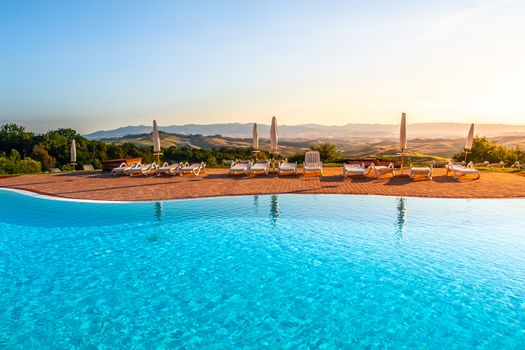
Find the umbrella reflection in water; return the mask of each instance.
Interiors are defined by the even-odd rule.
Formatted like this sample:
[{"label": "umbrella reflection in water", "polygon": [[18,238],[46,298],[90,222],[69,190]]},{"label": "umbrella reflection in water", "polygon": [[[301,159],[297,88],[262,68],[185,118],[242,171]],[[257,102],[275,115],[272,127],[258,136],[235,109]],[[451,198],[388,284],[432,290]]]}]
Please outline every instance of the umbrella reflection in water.
[{"label": "umbrella reflection in water", "polygon": [[159,201],[160,202],[155,202],[154,205],[155,212],[155,216],[157,219],[157,221],[161,221],[163,216],[164,211],[163,204],[163,203]]},{"label": "umbrella reflection in water", "polygon": [[396,236],[397,240],[402,241],[406,240],[406,234],[407,236],[406,230],[407,214],[406,203],[406,199],[404,198],[398,198],[397,203],[397,213],[396,232]]},{"label": "umbrella reflection in water", "polygon": [[271,197],[270,210],[270,217],[273,225],[274,224],[275,225],[280,215],[280,209],[277,195],[272,195]]}]

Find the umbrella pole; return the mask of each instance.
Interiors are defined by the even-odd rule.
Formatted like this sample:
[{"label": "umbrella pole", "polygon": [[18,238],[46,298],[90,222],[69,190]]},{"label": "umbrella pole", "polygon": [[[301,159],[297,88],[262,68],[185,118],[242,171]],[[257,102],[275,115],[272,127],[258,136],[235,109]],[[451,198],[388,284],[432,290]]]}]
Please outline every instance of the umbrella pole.
[{"label": "umbrella pole", "polygon": [[153,155],[156,156],[157,163],[156,163],[159,167],[160,165],[160,154],[161,156],[162,152],[154,152]]},{"label": "umbrella pole", "polygon": [[465,154],[464,161],[466,164],[467,159],[468,151],[469,150],[465,149]]},{"label": "umbrella pole", "polygon": [[402,149],[401,165],[401,175],[403,175],[404,169],[404,149]]}]

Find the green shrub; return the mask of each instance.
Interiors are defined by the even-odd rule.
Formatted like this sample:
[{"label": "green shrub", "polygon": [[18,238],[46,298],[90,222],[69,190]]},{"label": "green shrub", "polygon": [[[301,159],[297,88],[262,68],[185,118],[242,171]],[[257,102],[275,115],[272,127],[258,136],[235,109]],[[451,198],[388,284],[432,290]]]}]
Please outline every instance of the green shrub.
[{"label": "green shrub", "polygon": [[73,165],[69,164],[66,164],[61,167],[61,171],[66,172],[70,171],[74,171],[75,169]]},{"label": "green shrub", "polygon": [[21,159],[13,157],[5,158],[7,157],[0,157],[0,174],[26,174],[37,173],[41,172],[41,167],[39,162],[35,161],[30,158]]}]

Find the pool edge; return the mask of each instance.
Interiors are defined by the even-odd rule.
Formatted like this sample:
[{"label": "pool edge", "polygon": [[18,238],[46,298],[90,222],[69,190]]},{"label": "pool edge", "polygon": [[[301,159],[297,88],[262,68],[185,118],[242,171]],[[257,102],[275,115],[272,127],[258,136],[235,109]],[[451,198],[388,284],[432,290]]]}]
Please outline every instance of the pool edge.
[{"label": "pool edge", "polygon": [[306,196],[337,196],[360,197],[365,197],[369,196],[374,197],[416,198],[421,199],[435,199],[458,200],[525,200],[525,197],[441,197],[419,196],[413,196],[407,195],[403,196],[395,195],[369,194],[354,194],[350,193],[346,194],[336,193],[308,193],[304,194],[300,193],[260,193],[244,194],[220,195],[180,198],[159,199],[139,200],[114,200],[92,199],[88,199],[65,197],[35,190],[31,190],[14,187],[6,187],[0,186],[0,190],[9,191],[28,196],[38,198],[50,200],[72,202],[103,204],[122,204],[145,203],[160,202],[183,201],[207,199],[220,198],[248,197],[259,196],[285,195]]}]

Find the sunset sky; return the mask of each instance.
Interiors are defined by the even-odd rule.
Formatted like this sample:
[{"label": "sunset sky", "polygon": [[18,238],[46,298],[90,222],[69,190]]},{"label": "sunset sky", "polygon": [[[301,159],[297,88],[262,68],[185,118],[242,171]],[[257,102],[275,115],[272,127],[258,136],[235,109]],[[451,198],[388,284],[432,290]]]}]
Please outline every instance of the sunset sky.
[{"label": "sunset sky", "polygon": [[315,123],[337,125],[352,123],[397,123],[402,112],[407,112],[409,123],[439,121],[525,124],[525,1],[514,0],[386,1],[94,1],[12,1],[0,2],[0,123],[18,122],[38,131],[60,126],[75,128],[82,132],[139,124],[150,124],[154,117],[163,125],[191,123],[254,122],[269,123],[272,115],[277,115],[281,124]]}]

